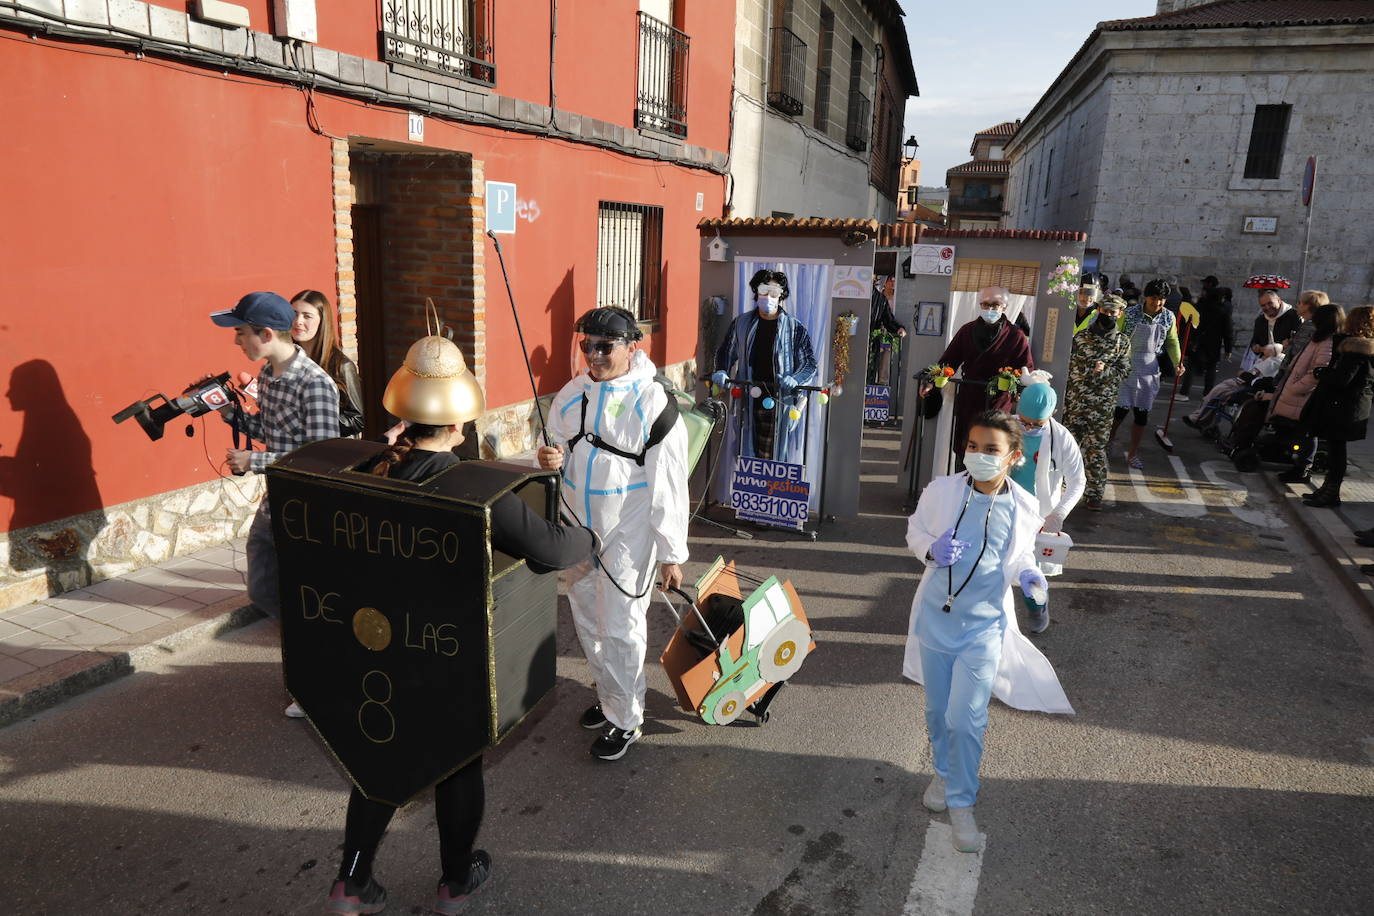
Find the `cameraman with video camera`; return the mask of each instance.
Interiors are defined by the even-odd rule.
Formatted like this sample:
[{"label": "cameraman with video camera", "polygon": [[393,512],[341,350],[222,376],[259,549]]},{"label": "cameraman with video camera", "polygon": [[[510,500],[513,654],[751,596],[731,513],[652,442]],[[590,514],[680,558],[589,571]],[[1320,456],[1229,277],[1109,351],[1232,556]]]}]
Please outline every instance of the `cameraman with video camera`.
[{"label": "cameraman with video camera", "polygon": [[[210,313],[215,325],[234,328],[235,343],[251,361],[265,360],[258,377],[260,410],[255,414],[248,414],[235,404],[220,411],[225,421],[252,439],[264,442],[265,451],[231,448],[227,450],[227,464],[235,474],[258,473],[287,453],[307,443],[339,436],[339,389],[331,377],[303,353],[290,334],[297,315],[286,299],[273,292],[253,292],[242,297],[233,309]],[[274,619],[279,618],[278,565],[267,500],[262,500],[246,541],[248,594],[255,607]],[[285,712],[296,719],[304,715],[294,701]]]}]

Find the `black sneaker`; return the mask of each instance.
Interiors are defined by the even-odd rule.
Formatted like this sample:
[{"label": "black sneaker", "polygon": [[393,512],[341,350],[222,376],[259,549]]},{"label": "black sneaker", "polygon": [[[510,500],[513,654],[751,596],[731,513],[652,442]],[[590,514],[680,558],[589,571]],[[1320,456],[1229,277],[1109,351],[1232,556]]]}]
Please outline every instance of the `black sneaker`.
[{"label": "black sneaker", "polygon": [[622,729],[611,725],[602,735],[595,740],[590,750],[592,755],[600,759],[610,761],[617,760],[624,756],[629,746],[641,737],[641,731],[639,727],[629,730]]},{"label": "black sneaker", "polygon": [[1102,497],[1089,497],[1086,502],[1086,506],[1089,510],[1096,511],[1101,511],[1104,507]]},{"label": "black sneaker", "polygon": [[590,730],[598,730],[609,724],[600,704],[595,704],[587,709],[582,715],[578,723],[582,728]]},{"label": "black sneaker", "polygon": [[387,904],[387,892],[375,879],[370,877],[367,883],[360,887],[347,880],[336,880],[327,902],[326,914],[335,914],[339,916],[346,914],[376,914],[383,911]]},{"label": "black sneaker", "polygon": [[475,894],[487,883],[492,871],[492,861],[490,855],[484,850],[474,850],[471,858],[469,874],[467,880],[461,883],[441,881],[438,886],[435,902],[431,912],[445,916],[455,916],[465,910],[470,898]]}]

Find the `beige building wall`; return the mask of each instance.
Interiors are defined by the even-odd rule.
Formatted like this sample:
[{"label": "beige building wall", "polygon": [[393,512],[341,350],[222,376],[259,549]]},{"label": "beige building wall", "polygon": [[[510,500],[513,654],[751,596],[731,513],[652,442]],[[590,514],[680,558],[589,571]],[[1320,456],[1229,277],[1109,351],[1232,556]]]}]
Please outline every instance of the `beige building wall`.
[{"label": "beige building wall", "polygon": [[[879,201],[869,182],[869,150],[856,151],[845,145],[852,42],[856,38],[865,51],[860,88],[876,105],[875,66],[880,27],[859,0],[789,0],[736,0],[736,88],[732,142],[732,215],[738,217],[769,216],[779,212],[796,216],[892,218],[893,201]],[[787,116],[767,105],[771,30],[776,25],[787,25],[807,46],[801,115]],[[822,5],[834,13],[834,36],[831,54],[827,113],[817,126],[817,61]],[[784,21],[777,21],[777,12],[784,11]]]}]

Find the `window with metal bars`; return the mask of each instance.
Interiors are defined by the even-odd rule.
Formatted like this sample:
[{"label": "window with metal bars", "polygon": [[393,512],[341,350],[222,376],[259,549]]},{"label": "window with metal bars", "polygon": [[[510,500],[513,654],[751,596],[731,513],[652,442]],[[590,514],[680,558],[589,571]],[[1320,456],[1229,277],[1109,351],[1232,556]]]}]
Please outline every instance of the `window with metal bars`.
[{"label": "window with metal bars", "polygon": [[491,85],[495,83],[495,63],[493,41],[495,0],[381,0],[382,60],[406,64],[448,75],[453,75]]},{"label": "window with metal bars", "polygon": [[663,208],[648,205],[601,201],[599,205],[598,228],[597,306],[618,306],[628,309],[642,322],[657,321],[661,316]]},{"label": "window with metal bars", "polygon": [[1244,175],[1248,179],[1271,179],[1280,177],[1283,152],[1291,106],[1286,104],[1256,105]]}]

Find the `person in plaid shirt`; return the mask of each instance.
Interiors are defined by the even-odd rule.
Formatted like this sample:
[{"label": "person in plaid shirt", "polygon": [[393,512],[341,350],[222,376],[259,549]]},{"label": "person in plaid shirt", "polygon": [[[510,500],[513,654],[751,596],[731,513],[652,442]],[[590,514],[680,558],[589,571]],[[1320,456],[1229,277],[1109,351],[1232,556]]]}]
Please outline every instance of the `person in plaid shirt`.
[{"label": "person in plaid shirt", "polygon": [[[235,328],[235,342],[250,360],[266,360],[258,375],[260,410],[255,414],[244,413],[234,404],[220,412],[225,421],[250,437],[265,444],[265,451],[228,448],[227,464],[234,473],[261,473],[265,467],[308,442],[339,437],[338,387],[325,371],[308,358],[289,334],[296,314],[286,299],[272,292],[254,292],[242,297],[234,308],[210,314],[215,325]],[[269,617],[279,619],[278,568],[268,503],[262,499],[247,540],[248,593],[253,605]],[[302,716],[294,702],[286,711],[290,717]]]}]

